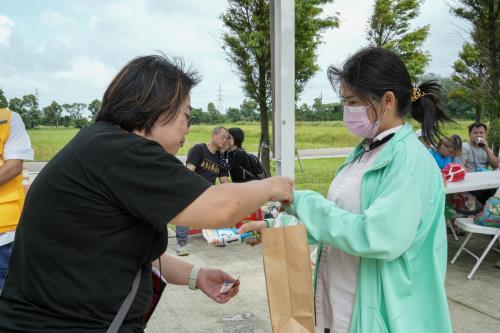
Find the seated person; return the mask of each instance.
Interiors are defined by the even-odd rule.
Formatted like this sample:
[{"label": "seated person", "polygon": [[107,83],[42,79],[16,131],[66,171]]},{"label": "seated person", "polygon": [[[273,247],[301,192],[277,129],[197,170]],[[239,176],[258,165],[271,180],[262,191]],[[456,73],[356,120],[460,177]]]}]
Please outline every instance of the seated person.
[{"label": "seated person", "polygon": [[488,167],[495,168],[499,168],[500,159],[496,157],[488,145],[487,138],[487,126],[483,123],[474,123],[469,126],[469,142],[463,144],[463,163],[467,171],[470,172],[486,171]]},{"label": "seated person", "polygon": [[430,153],[432,154],[438,165],[441,170],[445,168],[447,164],[455,162],[461,164],[462,160],[461,158],[462,152],[462,143],[461,138],[457,135],[452,135],[441,139],[438,144],[437,148],[429,148]]},{"label": "seated person", "polygon": [[237,183],[246,182],[258,179],[252,172],[252,168],[250,160],[247,152],[242,148],[242,144],[244,140],[244,131],[240,128],[229,128],[229,142],[230,146],[228,155],[229,161],[229,169],[231,177],[232,182]]},{"label": "seated person", "polygon": [[[463,144],[463,164],[468,172],[476,172],[487,171],[489,167],[494,169],[499,167],[500,159],[496,157],[488,145],[487,139],[487,126],[483,123],[474,123],[468,126],[469,132],[469,142]],[[492,196],[495,190],[480,190],[469,192],[476,197],[478,201],[484,204],[488,198]]]}]

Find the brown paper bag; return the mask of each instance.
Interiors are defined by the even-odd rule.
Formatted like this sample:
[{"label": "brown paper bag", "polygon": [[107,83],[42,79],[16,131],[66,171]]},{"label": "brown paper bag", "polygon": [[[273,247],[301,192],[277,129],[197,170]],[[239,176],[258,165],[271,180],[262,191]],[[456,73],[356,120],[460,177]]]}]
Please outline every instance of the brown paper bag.
[{"label": "brown paper bag", "polygon": [[262,233],[262,245],[268,301],[273,333],[308,333],[315,332],[314,315],[312,274],[305,225],[297,225],[278,228],[264,229]]}]

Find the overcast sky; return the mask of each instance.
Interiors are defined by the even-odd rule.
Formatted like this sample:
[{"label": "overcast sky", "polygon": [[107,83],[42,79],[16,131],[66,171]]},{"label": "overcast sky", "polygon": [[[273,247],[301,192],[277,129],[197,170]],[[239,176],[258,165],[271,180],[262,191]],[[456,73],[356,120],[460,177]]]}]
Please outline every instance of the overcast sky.
[{"label": "overcast sky", "polygon": [[[0,85],[8,99],[37,91],[42,108],[54,99],[60,103],[82,102],[87,104],[94,98],[101,98],[106,87],[120,68],[133,57],[155,53],[158,49],[170,56],[178,56],[202,74],[204,81],[192,91],[192,106],[205,108],[210,101],[218,105],[220,85],[223,108],[239,106],[244,96],[238,79],[220,47],[222,27],[219,16],[227,7],[227,0],[0,0]],[[340,65],[348,56],[366,44],[366,32],[367,22],[374,0],[336,0],[324,9],[328,13],[340,12],[340,28],[331,30],[324,34],[324,44],[318,48],[318,63],[321,69],[309,82],[302,96],[302,101],[309,103],[322,94],[324,101],[337,101],[337,97],[330,87],[325,74],[329,64]],[[431,24],[430,34],[423,48],[431,53],[432,60],[426,71],[447,77],[452,71],[451,67],[466,37],[467,24],[451,15],[445,0],[427,0],[423,6],[420,17],[413,22],[415,26]]]}]

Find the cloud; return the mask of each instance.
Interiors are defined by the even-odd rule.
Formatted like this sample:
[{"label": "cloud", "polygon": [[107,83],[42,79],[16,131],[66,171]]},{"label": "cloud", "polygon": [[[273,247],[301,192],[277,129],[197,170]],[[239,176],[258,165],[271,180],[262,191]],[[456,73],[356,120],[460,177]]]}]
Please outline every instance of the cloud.
[{"label": "cloud", "polygon": [[[217,104],[220,84],[224,107],[238,106],[244,97],[241,87],[241,83],[220,46],[220,38],[223,27],[219,17],[227,9],[227,0],[202,1],[198,0],[125,0],[115,1],[88,0],[48,2],[44,5],[24,5],[20,2],[15,2],[0,15],[0,86],[11,97],[32,93],[35,88],[39,90],[40,103],[43,107],[54,99],[62,103],[83,102],[102,96],[106,86],[111,79],[128,61],[137,56],[157,53],[161,51],[172,57],[179,56],[203,75],[203,81],[192,92],[192,105],[198,107],[205,107],[211,101]],[[338,100],[326,77],[326,71],[329,65],[340,65],[347,57],[366,44],[366,23],[371,11],[372,3],[365,0],[337,0],[326,6],[325,15],[340,11],[341,27],[324,33],[324,43],[318,47],[318,64],[321,69],[311,80],[303,93],[302,100],[308,103],[322,94],[325,101]],[[450,14],[443,1],[429,1],[424,2],[421,15],[415,25],[431,24],[431,35],[423,46],[432,54],[433,58],[428,70],[443,75],[450,75],[451,65],[463,41],[453,37],[463,22],[457,22]],[[13,20],[7,17],[16,17],[15,28]]]},{"label": "cloud", "polygon": [[2,15],[0,15],[0,45],[9,46],[9,38],[11,34],[12,29],[14,26],[14,21],[13,21],[7,17]]},{"label": "cloud", "polygon": [[59,79],[81,83],[90,86],[100,89],[104,89],[111,80],[113,78],[114,72],[105,66],[102,62],[82,57],[76,57],[71,61],[69,69],[56,72],[51,76],[55,79]]}]

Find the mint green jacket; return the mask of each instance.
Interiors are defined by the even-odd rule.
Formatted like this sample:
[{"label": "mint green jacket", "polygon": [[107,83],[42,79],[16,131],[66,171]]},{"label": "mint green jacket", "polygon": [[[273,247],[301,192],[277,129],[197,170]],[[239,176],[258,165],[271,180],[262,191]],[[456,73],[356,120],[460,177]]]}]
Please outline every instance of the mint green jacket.
[{"label": "mint green jacket", "polygon": [[[361,214],[354,214],[342,209],[318,193],[310,191],[294,191],[294,207],[300,219],[307,226],[309,243],[319,243],[317,268],[323,243],[336,247],[350,254],[360,257],[360,262],[355,301],[350,329],[350,333],[380,333],[384,332],[401,333],[444,333],[452,331],[444,284],[447,261],[447,241],[444,216],[444,192],[442,178],[433,158],[415,136],[410,125],[406,124],[382,148],[371,167],[363,176],[361,184]],[[359,144],[341,168],[359,157],[364,150]]]}]

